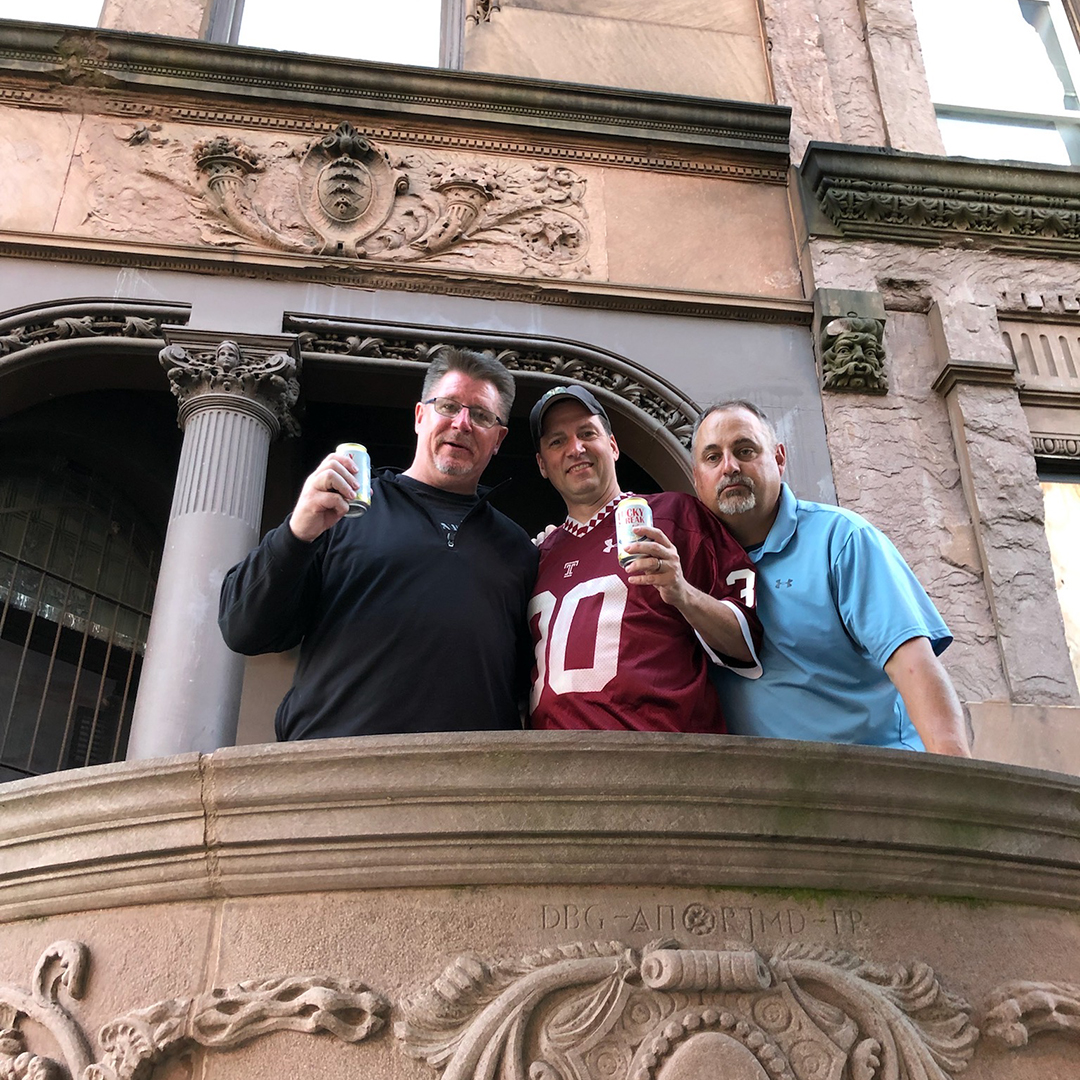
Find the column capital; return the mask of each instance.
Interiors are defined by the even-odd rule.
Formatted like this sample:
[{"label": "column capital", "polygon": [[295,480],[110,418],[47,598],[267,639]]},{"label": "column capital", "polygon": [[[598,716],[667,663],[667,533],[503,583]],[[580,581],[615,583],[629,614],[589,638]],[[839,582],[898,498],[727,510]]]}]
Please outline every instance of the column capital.
[{"label": "column capital", "polygon": [[294,335],[231,335],[188,329],[169,330],[164,335],[168,343],[158,357],[168,376],[172,392],[179,402],[179,426],[184,429],[191,415],[199,409],[216,406],[251,413],[268,426],[273,434],[299,435],[300,430],[295,410],[300,390],[299,378],[301,363],[298,338]]}]

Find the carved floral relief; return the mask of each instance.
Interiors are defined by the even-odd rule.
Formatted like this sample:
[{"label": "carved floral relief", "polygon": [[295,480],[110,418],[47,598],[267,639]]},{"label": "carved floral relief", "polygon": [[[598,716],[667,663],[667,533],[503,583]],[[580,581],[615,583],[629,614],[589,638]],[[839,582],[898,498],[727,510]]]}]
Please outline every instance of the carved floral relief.
[{"label": "carved floral relief", "polygon": [[331,134],[295,147],[290,155],[261,154],[236,138],[220,136],[197,143],[192,155],[208,242],[223,246],[245,241],[253,246],[309,254],[372,259],[380,262],[465,267],[527,275],[581,277],[588,273],[589,232],[584,204],[585,180],[570,168],[547,162],[511,162],[464,157],[454,160],[421,150],[390,154],[344,122]]},{"label": "carved floral relief", "polygon": [[427,1061],[446,1080],[689,1080],[722,1074],[726,1080],[944,1080],[962,1071],[970,1061],[979,1033],[970,1020],[971,1006],[945,990],[925,963],[884,967],[849,954],[805,944],[783,944],[768,959],[742,945],[728,950],[681,949],[676,942],[658,942],[639,953],[618,942],[593,942],[561,946],[509,961],[460,956],[432,983],[402,1002],[396,1033],[409,1054]]}]

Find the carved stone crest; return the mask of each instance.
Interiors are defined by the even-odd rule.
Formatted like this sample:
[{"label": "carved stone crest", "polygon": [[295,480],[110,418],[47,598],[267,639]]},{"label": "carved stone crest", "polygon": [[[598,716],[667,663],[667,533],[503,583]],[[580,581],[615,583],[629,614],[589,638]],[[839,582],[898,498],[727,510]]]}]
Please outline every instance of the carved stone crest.
[{"label": "carved stone crest", "polygon": [[198,143],[193,151],[203,213],[216,227],[208,236],[212,243],[235,244],[238,239],[261,248],[392,263],[431,263],[531,275],[580,277],[588,272],[589,235],[584,204],[585,180],[569,168],[553,163],[441,158],[419,149],[393,156],[345,122],[330,133],[282,155],[260,153],[237,138],[221,136]]},{"label": "carved stone crest", "polygon": [[800,944],[784,944],[768,959],[743,945],[724,950],[683,949],[675,942],[657,942],[638,953],[619,942],[583,942],[550,949],[516,959],[494,961],[462,955],[436,980],[401,1003],[403,1017],[394,1030],[409,1054],[425,1060],[447,1080],[493,1080],[496,1076],[551,1080],[682,1080],[705,1075],[722,1075],[730,1080],[872,1080],[877,1077],[943,1080],[966,1068],[978,1038],[967,1003],[943,990],[930,968],[921,963],[883,967],[846,953]]},{"label": "carved stone crest", "polygon": [[[360,1042],[382,1029],[389,1009],[389,1002],[360,983],[322,974],[283,975],[213,989],[198,996],[164,1000],[104,1024],[98,1035],[104,1055],[96,1062],[88,1040],[61,997],[61,990],[72,1000],[82,999],[90,957],[85,944],[61,940],[44,952],[35,969],[30,992],[0,985],[0,1076],[7,1080],[148,1080],[157,1064],[194,1046],[223,1050],[241,1046],[273,1031],[324,1032],[349,1043]],[[21,1020],[30,1019],[45,1028],[57,1043],[63,1063],[27,1051]]]}]

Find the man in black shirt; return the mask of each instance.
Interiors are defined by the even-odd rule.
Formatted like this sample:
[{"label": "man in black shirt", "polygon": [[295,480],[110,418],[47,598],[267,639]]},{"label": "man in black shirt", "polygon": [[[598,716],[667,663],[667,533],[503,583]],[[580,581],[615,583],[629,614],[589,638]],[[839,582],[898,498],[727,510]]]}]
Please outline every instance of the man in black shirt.
[{"label": "man in black shirt", "polygon": [[277,711],[276,732],[280,740],[363,734],[510,728],[520,726],[519,707],[527,682],[531,651],[526,613],[539,555],[524,531],[491,506],[478,480],[503,440],[515,390],[512,377],[498,360],[464,350],[442,349],[429,366],[414,418],[418,446],[407,471],[382,470],[373,480],[371,509],[358,518],[344,518],[356,485],[354,464],[344,454],[329,454],[307,479],[291,515],[225,576],[218,621],[229,648],[250,655],[301,646],[294,684]]}]

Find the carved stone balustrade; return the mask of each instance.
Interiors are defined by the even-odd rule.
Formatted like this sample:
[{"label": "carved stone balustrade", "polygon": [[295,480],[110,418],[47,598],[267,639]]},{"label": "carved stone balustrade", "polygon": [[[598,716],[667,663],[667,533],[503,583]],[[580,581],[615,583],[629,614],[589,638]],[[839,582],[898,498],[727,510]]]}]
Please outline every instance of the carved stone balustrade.
[{"label": "carved stone balustrade", "polygon": [[1060,775],[912,753],[728,737],[531,732],[381,737],[229,749],[57,774],[0,786],[0,1076],[57,1080],[145,1080],[180,1076],[480,1080],[769,1080],[1039,1080],[1075,1069],[1080,1001],[1080,781]]}]

